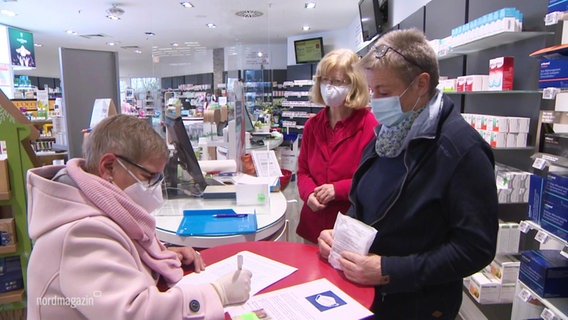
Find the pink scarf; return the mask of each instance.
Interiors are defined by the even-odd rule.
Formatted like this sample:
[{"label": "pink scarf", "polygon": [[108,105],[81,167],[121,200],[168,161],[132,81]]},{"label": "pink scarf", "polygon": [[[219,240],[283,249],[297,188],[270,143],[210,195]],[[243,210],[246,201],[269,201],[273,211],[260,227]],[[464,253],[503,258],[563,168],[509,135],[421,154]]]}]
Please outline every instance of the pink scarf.
[{"label": "pink scarf", "polygon": [[131,200],[128,195],[115,185],[95,175],[85,172],[82,168],[84,159],[72,159],[67,162],[66,168],[69,175],[88,199],[101,210],[102,214],[108,217],[118,224],[133,241],[143,262],[154,271],[162,275],[170,284],[179,281],[183,275],[180,262],[175,253],[166,249],[157,238],[155,231],[155,219],[144,209]]}]

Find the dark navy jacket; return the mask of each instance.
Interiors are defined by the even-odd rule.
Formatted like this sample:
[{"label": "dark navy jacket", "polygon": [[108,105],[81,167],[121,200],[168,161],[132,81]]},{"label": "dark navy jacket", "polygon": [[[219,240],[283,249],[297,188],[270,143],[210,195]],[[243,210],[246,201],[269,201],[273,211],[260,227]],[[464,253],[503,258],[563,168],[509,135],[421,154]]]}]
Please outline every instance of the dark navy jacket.
[{"label": "dark navy jacket", "polygon": [[[462,294],[462,278],[478,271],[491,262],[494,257],[498,225],[497,214],[498,207],[493,154],[491,148],[482,138],[463,118],[450,99],[443,94],[441,99],[432,98],[431,102],[416,120],[409,134],[409,143],[403,156],[406,174],[399,179],[389,182],[396,185],[394,194],[389,197],[386,211],[373,213],[376,219],[368,223],[379,230],[369,252],[382,256],[382,274],[390,276],[390,283],[377,287],[373,309],[377,319],[421,319],[454,317],[460,307]],[[373,139],[367,146],[363,153],[360,165],[354,175],[350,196],[352,204],[349,214],[361,220],[362,212],[355,193],[361,177],[378,156],[375,151]]]}]

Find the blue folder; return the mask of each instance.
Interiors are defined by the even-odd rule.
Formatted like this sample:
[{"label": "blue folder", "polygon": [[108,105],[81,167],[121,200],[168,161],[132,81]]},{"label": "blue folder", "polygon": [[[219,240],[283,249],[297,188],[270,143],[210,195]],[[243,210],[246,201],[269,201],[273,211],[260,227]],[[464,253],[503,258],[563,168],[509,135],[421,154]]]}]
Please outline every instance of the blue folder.
[{"label": "blue folder", "polygon": [[219,215],[236,214],[233,209],[209,209],[205,210],[184,210],[184,216],[177,230],[176,234],[182,236],[218,236],[240,234],[252,233],[257,231],[257,225],[256,214],[248,214],[244,217],[225,217],[219,218],[214,215]]}]

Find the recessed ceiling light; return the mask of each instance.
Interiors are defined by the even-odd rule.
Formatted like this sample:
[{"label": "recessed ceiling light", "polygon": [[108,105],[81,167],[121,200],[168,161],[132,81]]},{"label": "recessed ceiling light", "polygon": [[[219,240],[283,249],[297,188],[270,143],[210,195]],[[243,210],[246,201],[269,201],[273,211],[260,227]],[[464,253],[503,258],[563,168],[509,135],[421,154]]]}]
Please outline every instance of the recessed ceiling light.
[{"label": "recessed ceiling light", "polygon": [[7,16],[12,17],[16,16],[16,13],[15,12],[10,10],[2,9],[1,11],[0,9],[0,13],[3,15]]},{"label": "recessed ceiling light", "polygon": [[309,31],[310,30],[310,26],[305,25],[305,26],[302,27],[302,30],[305,31]]},{"label": "recessed ceiling light", "polygon": [[142,53],[142,51],[137,49],[137,50],[134,51],[135,53],[140,54]]},{"label": "recessed ceiling light", "polygon": [[188,1],[181,1],[180,4],[181,5],[186,8],[191,8],[195,6]]},{"label": "recessed ceiling light", "polygon": [[43,47],[43,45],[38,43],[34,43],[34,47]]},{"label": "recessed ceiling light", "polygon": [[176,42],[174,42],[170,44],[174,47],[176,47],[180,45]]},{"label": "recessed ceiling light", "polygon": [[258,57],[262,57],[263,55],[263,53],[259,51],[257,54]]},{"label": "recessed ceiling light", "polygon": [[78,33],[72,30],[66,30],[66,33],[72,35],[77,35]]},{"label": "recessed ceiling light", "polygon": [[305,8],[308,9],[312,9],[316,7],[316,2],[314,1],[309,1],[305,3]]},{"label": "recessed ceiling light", "polygon": [[155,36],[155,33],[151,32],[145,32],[145,35],[151,37],[151,36]]},{"label": "recessed ceiling light", "polygon": [[209,28],[216,28],[216,25],[212,23],[208,23],[207,26]]}]

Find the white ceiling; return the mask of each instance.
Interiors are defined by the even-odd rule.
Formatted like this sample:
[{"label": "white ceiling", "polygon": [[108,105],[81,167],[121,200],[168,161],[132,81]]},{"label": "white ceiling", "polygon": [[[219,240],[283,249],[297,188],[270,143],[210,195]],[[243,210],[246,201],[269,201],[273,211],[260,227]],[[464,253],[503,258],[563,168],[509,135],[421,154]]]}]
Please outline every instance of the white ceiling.
[{"label": "white ceiling", "polygon": [[[0,23],[32,32],[36,43],[44,46],[35,48],[37,64],[46,63],[58,63],[58,47],[110,51],[117,51],[119,55],[119,65],[140,61],[151,65],[152,57],[157,52],[169,52],[183,50],[183,54],[188,56],[200,50],[226,47],[238,45],[273,43],[286,43],[287,37],[346,28],[358,15],[358,0],[317,0],[316,9],[304,9],[305,0],[188,0],[196,7],[187,9],[180,5],[180,0],[127,0],[114,2],[105,0],[1,0],[0,8],[14,11],[17,15],[13,17],[0,15]],[[106,18],[106,10],[112,7],[112,3],[117,3],[125,12],[117,22]],[[263,13],[261,17],[245,19],[234,14],[242,10],[256,10]],[[206,23],[213,23],[217,26],[214,30],[207,28]],[[312,27],[308,32],[302,31],[304,24]],[[78,35],[68,35],[65,30],[74,30]],[[107,42],[117,42],[117,46],[108,46]],[[153,32],[156,36],[148,37],[145,32]],[[179,43],[178,48],[171,45],[175,42]],[[103,35],[99,36],[84,37],[87,35]],[[143,53],[135,53],[135,49],[139,50]],[[39,76],[54,76],[44,74]]]}]

